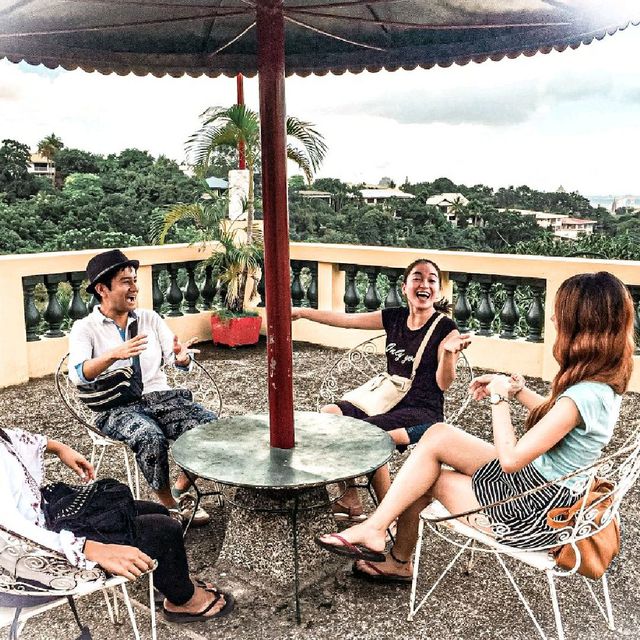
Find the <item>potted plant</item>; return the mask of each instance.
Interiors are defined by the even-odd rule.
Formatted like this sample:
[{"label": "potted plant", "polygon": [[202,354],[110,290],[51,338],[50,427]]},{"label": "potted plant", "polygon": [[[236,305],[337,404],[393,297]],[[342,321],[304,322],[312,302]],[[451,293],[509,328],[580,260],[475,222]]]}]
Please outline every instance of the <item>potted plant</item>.
[{"label": "potted plant", "polygon": [[[235,346],[254,343],[258,341],[261,319],[256,312],[246,311],[244,304],[255,297],[263,256],[262,237],[253,224],[255,204],[254,175],[260,159],[260,126],[258,114],[244,105],[237,104],[227,108],[213,106],[202,114],[202,126],[188,140],[187,149],[195,164],[196,174],[203,178],[208,175],[211,161],[217,151],[229,149],[233,152],[243,145],[249,179],[249,187],[245,204],[247,216],[244,239],[240,234],[235,222],[225,220],[227,200],[206,189],[204,195],[193,204],[178,204],[159,213],[152,221],[152,240],[163,243],[169,230],[180,220],[190,220],[196,228],[196,240],[218,242],[220,249],[207,260],[213,267],[223,291],[224,309],[213,312],[211,320],[213,342]],[[321,164],[327,149],[323,136],[309,123],[290,116],[286,119],[287,157],[301,168],[309,184],[314,172]]]},{"label": "potted plant", "polygon": [[[204,188],[203,196],[194,203],[173,205],[156,213],[151,222],[151,238],[154,243],[164,244],[170,230],[181,221],[190,221],[195,229],[189,239],[202,242],[216,242],[219,248],[207,259],[206,264],[212,266],[222,294],[223,308],[213,311],[211,318],[212,337],[215,343],[233,346],[257,343],[262,320],[257,312],[245,310],[245,301],[255,297],[260,275],[263,252],[260,235],[255,229],[251,243],[243,240],[234,224],[226,220],[227,200]],[[251,287],[248,297],[247,286]]]}]

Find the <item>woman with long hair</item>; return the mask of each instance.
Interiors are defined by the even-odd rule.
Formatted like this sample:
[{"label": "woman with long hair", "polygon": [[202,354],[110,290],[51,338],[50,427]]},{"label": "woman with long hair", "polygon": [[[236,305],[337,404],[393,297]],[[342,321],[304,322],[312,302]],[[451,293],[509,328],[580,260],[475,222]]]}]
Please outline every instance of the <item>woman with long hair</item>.
[{"label": "woman with long hair", "polygon": [[[315,540],[320,546],[334,553],[355,558],[355,575],[376,581],[410,582],[412,573],[411,556],[416,540],[420,512],[433,499],[440,501],[452,514],[473,510],[552,482],[556,485],[517,500],[510,509],[491,509],[485,514],[494,522],[508,526],[512,545],[530,548],[551,544],[555,538],[545,520],[550,508],[570,506],[577,501],[581,477],[559,480],[564,476],[595,462],[611,438],[619,414],[621,395],[626,389],[632,372],[634,345],[634,306],[629,292],[620,280],[608,272],[576,275],[564,281],[557,291],[553,321],[557,331],[553,352],[559,368],[546,399],[525,386],[521,375],[484,374],[471,382],[470,391],[475,400],[490,399],[493,431],[493,445],[448,424],[435,424],[427,431],[401,470],[375,513],[365,522],[337,534],[322,535]],[[529,410],[525,433],[518,439],[512,425],[510,400],[515,399]],[[393,547],[385,555],[385,530],[398,515],[398,533]],[[519,544],[518,533],[524,534]]]},{"label": "woman with long hair", "polygon": [[[423,354],[410,390],[400,402],[386,413],[368,416],[363,410],[344,400],[324,406],[320,411],[357,418],[375,425],[387,432],[399,447],[416,443],[431,425],[443,419],[444,393],[455,378],[455,367],[458,355],[470,342],[469,336],[460,334],[453,320],[446,316],[449,304],[441,296],[441,271],[431,259],[421,258],[411,263],[404,271],[402,289],[408,307],[395,307],[367,313],[345,313],[295,307],[292,311],[292,320],[302,318],[337,327],[378,330],[385,329],[386,335],[387,373],[410,378],[417,351],[433,325],[433,330]],[[337,504],[336,519],[348,521],[362,521],[365,517],[355,489],[349,489]],[[391,483],[386,467],[377,472],[373,480],[373,488],[381,500]]]}]

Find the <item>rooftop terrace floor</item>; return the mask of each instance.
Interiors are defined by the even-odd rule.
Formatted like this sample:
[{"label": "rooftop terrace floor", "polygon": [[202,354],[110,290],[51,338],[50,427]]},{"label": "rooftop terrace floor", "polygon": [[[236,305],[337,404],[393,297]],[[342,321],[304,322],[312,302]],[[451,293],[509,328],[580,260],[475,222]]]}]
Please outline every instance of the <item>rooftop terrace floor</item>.
[{"label": "rooftop terrace floor", "polygon": [[[509,638],[524,640],[538,636],[507,579],[492,558],[479,557],[471,576],[466,576],[460,562],[440,585],[431,600],[412,622],[407,622],[409,586],[371,585],[351,578],[349,564],[323,583],[309,588],[302,595],[302,625],[296,625],[291,599],[280,599],[217,574],[215,561],[223,540],[228,514],[225,508],[218,508],[213,501],[207,504],[213,519],[209,526],[189,532],[187,547],[192,570],[234,591],[237,607],[231,616],[214,622],[171,626],[158,617],[158,636],[160,640],[215,638],[270,639],[400,639]],[[640,639],[640,510],[637,487],[633,489],[623,504],[623,543],[621,555],[610,568],[609,581],[618,633],[609,632],[580,579],[559,580],[559,597],[567,638],[606,639],[620,636]],[[51,376],[0,391],[0,426],[27,428],[67,442],[88,455],[90,442],[78,425],[72,423],[58,401]],[[235,350],[204,347],[200,359],[212,369],[223,394],[225,416],[267,410],[265,344],[253,347]],[[298,343],[294,347],[294,383],[297,410],[315,410],[319,381],[337,354],[333,350]],[[21,638],[35,640],[76,638],[79,633],[67,606],[28,623]],[[106,618],[103,598],[96,594],[79,602],[80,615],[97,640],[129,637],[128,621],[123,628],[112,627]],[[516,566],[514,574],[530,576],[523,589],[549,636],[556,637],[545,577]],[[423,585],[433,581],[452,556],[452,547],[428,537],[421,561]],[[480,437],[490,438],[489,406],[474,403],[466,411],[461,425]],[[640,414],[640,394],[628,394],[624,399],[621,419],[611,447],[620,443]],[[150,638],[144,586],[135,584],[130,591],[137,602],[136,613],[143,638]],[[123,478],[118,456],[107,456],[100,474]],[[48,465],[48,477],[72,480],[58,464]],[[532,386],[543,393],[547,387],[539,380],[528,380]]]}]

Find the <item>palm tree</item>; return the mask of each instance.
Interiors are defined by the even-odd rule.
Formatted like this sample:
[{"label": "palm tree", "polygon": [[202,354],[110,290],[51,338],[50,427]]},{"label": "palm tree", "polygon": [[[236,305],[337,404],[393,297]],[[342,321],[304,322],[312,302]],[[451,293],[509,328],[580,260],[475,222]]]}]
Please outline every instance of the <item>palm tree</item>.
[{"label": "palm tree", "polygon": [[[189,221],[195,226],[201,243],[216,241],[219,247],[206,262],[211,265],[219,280],[226,290],[225,305],[232,313],[244,313],[245,292],[249,277],[253,278],[254,290],[256,286],[256,275],[260,269],[262,258],[262,239],[250,243],[239,242],[236,237],[237,231],[232,224],[225,226],[224,221],[228,204],[226,198],[217,196],[213,191],[206,191],[203,197],[193,203],[179,203],[158,211],[151,217],[150,234],[153,243],[164,244],[167,234],[173,226],[182,221]],[[250,297],[255,297],[255,289]]]},{"label": "palm tree", "polygon": [[[221,147],[237,148],[240,142],[244,144],[247,168],[249,173],[249,188],[247,200],[247,242],[251,244],[255,202],[254,187],[254,174],[260,160],[260,126],[258,114],[244,105],[235,104],[230,107],[210,107],[201,116],[203,125],[187,140],[187,150],[202,176],[205,172],[214,151]],[[323,136],[309,123],[289,116],[286,121],[287,147],[287,157],[298,165],[310,184],[313,178],[313,174],[321,164],[327,149]]]},{"label": "palm tree", "polygon": [[38,143],[37,152],[49,161],[52,161],[57,151],[58,151],[64,147],[62,140],[53,133],[49,134]]}]

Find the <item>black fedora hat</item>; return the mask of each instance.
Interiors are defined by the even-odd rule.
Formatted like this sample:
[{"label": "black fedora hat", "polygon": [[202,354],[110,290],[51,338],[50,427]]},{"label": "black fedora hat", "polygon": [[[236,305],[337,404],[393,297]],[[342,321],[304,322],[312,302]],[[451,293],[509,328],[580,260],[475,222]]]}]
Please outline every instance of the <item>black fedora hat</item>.
[{"label": "black fedora hat", "polygon": [[137,270],[139,266],[139,260],[129,260],[124,253],[118,249],[114,249],[99,254],[93,257],[87,264],[86,270],[89,283],[86,290],[90,293],[95,293],[95,284],[104,276],[110,272],[119,270],[129,266],[133,267]]}]

